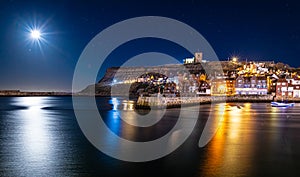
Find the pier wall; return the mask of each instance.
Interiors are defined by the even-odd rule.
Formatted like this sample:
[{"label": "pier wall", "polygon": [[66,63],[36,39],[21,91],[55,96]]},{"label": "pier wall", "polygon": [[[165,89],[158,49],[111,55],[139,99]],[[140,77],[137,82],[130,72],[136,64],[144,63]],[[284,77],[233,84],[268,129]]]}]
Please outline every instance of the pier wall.
[{"label": "pier wall", "polygon": [[136,106],[137,108],[158,107],[168,107],[166,108],[185,106],[189,105],[202,104],[209,103],[230,102],[270,102],[274,99],[272,95],[265,95],[263,96],[207,96],[187,97],[165,97],[161,96],[153,97],[139,97],[137,101]]}]

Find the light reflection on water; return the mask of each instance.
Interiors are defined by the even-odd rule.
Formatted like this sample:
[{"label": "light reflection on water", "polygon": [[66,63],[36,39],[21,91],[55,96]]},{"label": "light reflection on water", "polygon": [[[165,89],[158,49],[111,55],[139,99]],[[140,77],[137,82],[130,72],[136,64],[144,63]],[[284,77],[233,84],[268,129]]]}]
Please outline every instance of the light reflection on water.
[{"label": "light reflection on water", "polygon": [[[0,141],[0,176],[129,176],[139,176],[142,171],[144,176],[153,176],[159,173],[168,176],[291,176],[299,170],[299,159],[294,157],[300,157],[300,109],[298,104],[293,108],[284,109],[271,107],[265,103],[222,103],[211,106],[207,105],[201,105],[201,115],[193,133],[186,143],[173,153],[165,158],[146,163],[126,163],[107,157],[92,146],[81,133],[73,113],[71,98],[67,97],[14,97],[12,98],[0,98]],[[123,121],[120,117],[118,110],[122,109],[131,120],[136,122],[134,102],[117,98],[97,98],[99,109],[108,127],[116,134],[130,140],[141,141],[148,141],[161,137],[173,127],[177,120],[179,109],[170,109],[165,112],[165,116],[155,124],[149,127],[137,128]],[[197,147],[199,138],[208,114],[219,118],[220,122],[216,122],[217,132],[209,144],[203,148]],[[107,145],[112,148],[119,146],[118,142],[112,142],[107,136]],[[179,135],[174,133],[170,142],[176,139]],[[86,99],[82,98],[82,105]],[[159,109],[156,114],[159,115]]]},{"label": "light reflection on water", "polygon": [[109,101],[110,105],[111,103],[113,107],[112,106],[112,110],[121,110],[119,109],[124,110],[133,111],[134,109],[134,104],[135,102],[131,100],[125,100],[123,99],[121,100],[116,97],[112,97]]},{"label": "light reflection on water", "polygon": [[[14,158],[12,159],[7,159],[8,163],[13,160],[17,161],[18,163],[22,164],[22,168],[15,166],[13,168],[14,173],[20,175],[26,175],[27,170],[31,172],[31,173],[40,174],[42,169],[46,166],[51,166],[52,161],[48,161],[47,159],[51,159],[52,155],[52,151],[51,148],[52,144],[51,140],[53,135],[52,133],[48,131],[51,124],[47,111],[41,109],[43,104],[44,106],[47,102],[47,98],[43,97],[20,97],[12,99],[12,105],[23,106],[25,109],[14,110],[9,116],[10,120],[8,121],[14,121],[12,125],[7,125],[10,129],[5,133],[10,133],[10,138],[7,143],[5,148],[12,148],[14,152],[6,152]],[[5,155],[4,159],[8,157]]]},{"label": "light reflection on water", "polygon": [[[253,123],[251,122],[251,118],[250,114],[243,114],[251,112],[255,113],[255,110],[251,110],[251,104],[247,103],[243,104],[243,107],[237,106],[228,103],[225,105],[225,109],[230,109],[230,111],[225,111],[223,115],[222,122],[220,122],[217,133],[209,145],[210,149],[208,151],[207,157],[209,157],[204,167],[208,170],[203,170],[204,176],[208,176],[212,173],[215,173],[216,176],[222,176],[222,174],[228,174],[228,170],[230,169],[230,173],[239,176],[243,176],[249,170],[251,165],[253,161],[252,156],[253,137],[250,131],[247,131],[248,128],[252,129]],[[217,108],[224,109],[221,107],[217,106]],[[242,145],[246,142],[246,146]]]}]

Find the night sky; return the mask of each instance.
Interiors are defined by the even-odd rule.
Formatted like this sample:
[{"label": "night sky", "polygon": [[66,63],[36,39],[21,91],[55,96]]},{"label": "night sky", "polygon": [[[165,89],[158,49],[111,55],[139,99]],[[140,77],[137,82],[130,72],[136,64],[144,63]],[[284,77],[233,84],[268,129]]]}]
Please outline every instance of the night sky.
[{"label": "night sky", "polygon": [[[74,69],[81,53],[84,48],[92,38],[104,29],[120,21],[130,18],[142,16],[162,16],[176,19],[189,25],[202,34],[214,49],[220,60],[226,60],[230,57],[235,55],[242,59],[253,60],[264,60],[281,61],[295,67],[300,67],[300,2],[287,0],[279,1],[202,1],[190,0],[178,1],[174,0],[166,1],[102,1],[24,1],[2,1],[0,3],[0,33],[1,37],[0,48],[0,89],[16,89],[38,91],[70,91]],[[115,50],[107,60],[99,73],[99,78],[103,75],[107,67],[120,65],[130,57],[145,52],[162,52],[171,55],[180,61],[186,57],[190,57],[190,54],[175,45],[161,40],[146,39],[129,42]],[[28,26],[34,25],[41,28],[45,42],[41,42],[40,47],[29,38]]]}]

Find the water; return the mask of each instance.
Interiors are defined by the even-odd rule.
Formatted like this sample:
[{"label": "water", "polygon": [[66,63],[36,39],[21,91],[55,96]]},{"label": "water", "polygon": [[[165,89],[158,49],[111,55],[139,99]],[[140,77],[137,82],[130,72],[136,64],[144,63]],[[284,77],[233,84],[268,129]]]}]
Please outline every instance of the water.
[{"label": "water", "polygon": [[[0,176],[159,176],[182,176],[186,177],[193,176],[300,176],[300,103],[290,108],[274,108],[265,103],[231,103],[211,105],[201,105],[200,115],[194,131],[185,143],[178,149],[166,157],[153,161],[141,163],[126,162],[114,159],[97,150],[83,135],[77,123],[72,107],[72,97],[1,97],[0,102]],[[166,116],[155,125],[145,128],[137,128],[123,122],[115,115],[115,109],[122,105],[130,114],[134,112],[131,101],[123,104],[120,98],[96,98],[102,116],[107,125],[118,135],[133,141],[149,141],[160,137],[169,131],[175,125],[180,109],[170,109],[166,111]],[[198,148],[198,142],[209,114],[219,117],[221,121],[217,122],[218,131],[208,145],[203,148]],[[116,146],[115,142],[107,141],[109,146]],[[146,114],[148,111],[141,111],[140,114]],[[225,110],[223,115],[220,110]]]}]

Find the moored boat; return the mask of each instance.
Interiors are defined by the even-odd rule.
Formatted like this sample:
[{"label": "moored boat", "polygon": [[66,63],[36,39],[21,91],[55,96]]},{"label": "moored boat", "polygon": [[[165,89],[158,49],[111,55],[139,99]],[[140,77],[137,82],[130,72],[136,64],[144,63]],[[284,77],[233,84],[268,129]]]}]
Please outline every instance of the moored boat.
[{"label": "moored boat", "polygon": [[291,107],[295,105],[295,103],[291,103],[279,102],[271,102],[271,106],[276,107]]}]

